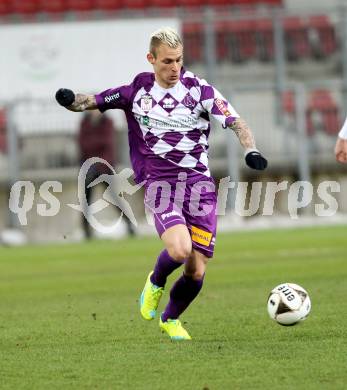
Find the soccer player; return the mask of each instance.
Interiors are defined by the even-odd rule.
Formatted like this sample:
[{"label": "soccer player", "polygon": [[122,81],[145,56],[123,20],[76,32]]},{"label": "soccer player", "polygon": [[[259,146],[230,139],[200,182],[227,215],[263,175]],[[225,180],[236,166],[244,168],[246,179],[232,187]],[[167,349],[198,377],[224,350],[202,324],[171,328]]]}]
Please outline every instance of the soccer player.
[{"label": "soccer player", "polygon": [[337,161],[341,163],[347,163],[347,118],[346,118],[343,126],[338,135],[335,147],[335,156]]},{"label": "soccer player", "polygon": [[[208,141],[210,130],[210,116],[216,118],[224,128],[230,129],[236,134],[245,150],[245,159],[248,166],[261,171],[267,167],[267,161],[256,148],[252,132],[228,101],[212,86],[192,73],[183,68],[183,45],[179,36],[172,28],[162,28],[152,34],[147,58],[155,73],[139,73],[131,84],[109,89],[96,95],[74,94],[71,90],[61,89],[56,92],[57,101],[71,111],[83,111],[87,109],[98,109],[103,112],[109,109],[121,109],[125,111],[129,129],[129,143],[131,160],[137,182],[145,181],[145,205],[153,214],[157,231],[165,246],[164,250],[159,254],[153,271],[149,273],[140,298],[140,310],[144,319],[150,320],[154,319],[168,276],[184,263],[184,270],[171,289],[169,301],[159,320],[160,329],[167,333],[172,340],[190,340],[191,338],[180,322],[179,317],[196,297],[202,288],[207,262],[213,255],[216,231],[216,193],[208,166]],[[161,207],[163,199],[166,207]]]}]

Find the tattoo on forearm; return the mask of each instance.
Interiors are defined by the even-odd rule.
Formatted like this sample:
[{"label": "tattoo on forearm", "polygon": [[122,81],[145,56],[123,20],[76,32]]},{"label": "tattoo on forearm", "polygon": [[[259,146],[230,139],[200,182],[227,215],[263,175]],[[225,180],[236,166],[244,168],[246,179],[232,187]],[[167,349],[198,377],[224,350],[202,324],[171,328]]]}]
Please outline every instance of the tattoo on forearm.
[{"label": "tattoo on forearm", "polygon": [[241,144],[244,148],[255,148],[255,141],[252,133],[246,122],[242,119],[241,118],[237,118],[230,126],[230,127],[235,133],[239,139],[239,140]]},{"label": "tattoo on forearm", "polygon": [[70,106],[69,105],[68,109],[75,112],[79,112],[92,109],[96,109],[97,107],[95,96],[93,95],[76,94],[74,103]]}]

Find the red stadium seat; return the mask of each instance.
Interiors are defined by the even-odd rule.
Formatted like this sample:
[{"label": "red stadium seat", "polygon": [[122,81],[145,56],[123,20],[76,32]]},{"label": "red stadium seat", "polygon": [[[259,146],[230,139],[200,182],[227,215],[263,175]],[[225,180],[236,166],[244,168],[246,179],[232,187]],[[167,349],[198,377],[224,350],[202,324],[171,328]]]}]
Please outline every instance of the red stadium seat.
[{"label": "red stadium seat", "polygon": [[[284,121],[284,122],[290,129],[295,128],[296,107],[295,106],[295,96],[294,92],[291,90],[289,91],[285,91],[282,93],[282,97],[281,101],[282,105],[282,110]],[[310,131],[310,127],[308,109],[306,109],[306,125],[307,131],[309,135],[312,135],[312,131]]]},{"label": "red stadium seat", "polygon": [[304,22],[300,17],[285,17],[283,25],[285,38],[286,50],[288,60],[295,61],[301,58],[309,57],[310,53],[310,47],[308,39],[308,32],[307,27]]},{"label": "red stadium seat", "polygon": [[184,60],[187,65],[198,62],[202,62],[204,58],[204,50],[203,43],[204,41],[203,36],[204,32],[203,31],[203,27],[202,23],[188,23],[184,24],[182,30],[183,30],[184,52]]},{"label": "red stadium seat", "polygon": [[[13,13],[28,14],[34,14],[38,12],[40,8],[39,6],[39,2],[36,0],[12,0],[11,3],[11,10]],[[7,2],[10,3],[10,1]]]},{"label": "red stadium seat", "polygon": [[[234,62],[243,62],[249,59],[256,57],[256,49],[255,24],[254,20],[234,20],[224,24],[225,33],[227,37],[228,56]],[[221,50],[219,42],[218,47],[218,51]]]},{"label": "red stadium seat", "polygon": [[66,6],[68,10],[75,11],[89,11],[95,9],[95,1],[93,0],[66,0]]},{"label": "red stadium seat", "polygon": [[149,2],[145,0],[123,0],[123,6],[124,8],[133,9],[143,9],[147,8]]},{"label": "red stadium seat", "polygon": [[[295,95],[293,91],[294,90],[287,90],[282,93],[281,101],[283,114],[284,115],[285,123],[287,123],[287,125],[291,127],[295,127],[296,108]],[[312,127],[310,121],[310,116],[309,111],[310,110],[306,109],[306,125],[308,134],[311,135],[313,134]]]},{"label": "red stadium seat", "polygon": [[216,53],[218,61],[230,61],[232,56],[231,53],[232,48],[230,46],[229,35],[227,34],[229,23],[227,22],[217,22],[214,27],[216,36]]},{"label": "red stadium seat", "polygon": [[160,8],[165,8],[169,7],[169,8],[178,6],[177,5],[177,1],[175,0],[150,0],[150,5],[151,7]]},{"label": "red stadium seat", "polygon": [[228,3],[235,6],[246,6],[254,8],[255,3],[259,2],[256,0],[232,0],[228,2]]},{"label": "red stadium seat", "polygon": [[192,7],[203,6],[205,2],[204,0],[177,0],[176,2],[176,6],[185,7]]},{"label": "red stadium seat", "polygon": [[287,113],[290,114],[294,114],[295,112],[295,106],[294,95],[293,91],[286,91],[282,93],[282,110]]},{"label": "red stadium seat", "polygon": [[334,26],[326,15],[317,15],[309,18],[309,32],[310,44],[312,49],[312,53],[314,57],[319,58],[323,58],[328,56],[336,52],[337,48],[337,42],[335,30]]},{"label": "red stadium seat", "polygon": [[316,131],[321,130],[325,132],[330,135],[336,135],[340,128],[340,123],[339,112],[338,107],[331,94],[329,90],[316,90],[311,93],[309,104],[307,111],[307,115],[308,133],[312,134]]},{"label": "red stadium seat", "polygon": [[[339,109],[329,90],[316,90],[311,92],[306,110],[306,119],[307,133],[312,136],[317,131],[321,131],[326,133],[329,135],[336,135],[341,126],[339,114]],[[295,97],[293,91],[285,91],[282,95],[282,109],[287,116],[293,120],[295,119]]]},{"label": "red stadium seat", "polygon": [[67,11],[67,7],[66,0],[51,0],[47,1],[43,0],[40,0],[40,5],[41,11],[51,13],[60,13],[65,12]]},{"label": "red stadium seat", "polygon": [[6,15],[10,13],[11,12],[11,8],[8,0],[0,0],[0,15]]},{"label": "red stadium seat", "polygon": [[221,5],[230,5],[234,2],[231,0],[205,0],[207,2],[205,3],[212,6]]},{"label": "red stadium seat", "polygon": [[257,58],[261,61],[267,62],[273,60],[274,54],[274,40],[273,27],[273,23],[271,19],[259,19],[255,21],[255,29],[257,52]]},{"label": "red stadium seat", "polygon": [[95,0],[95,8],[101,10],[106,11],[110,11],[117,10],[121,8],[122,8],[123,4],[122,0]]},{"label": "red stadium seat", "polygon": [[217,22],[215,26],[216,40],[216,46],[217,58],[219,62],[224,60],[231,61],[238,61],[239,55],[239,49],[238,45],[233,36],[230,32],[230,22],[226,21],[224,22]]}]

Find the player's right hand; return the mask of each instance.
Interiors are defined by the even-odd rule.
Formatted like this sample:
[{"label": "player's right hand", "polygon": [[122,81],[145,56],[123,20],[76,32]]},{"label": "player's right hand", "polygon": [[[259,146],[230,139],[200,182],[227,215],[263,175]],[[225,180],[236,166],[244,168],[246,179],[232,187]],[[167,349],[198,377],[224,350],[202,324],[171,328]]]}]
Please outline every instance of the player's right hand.
[{"label": "player's right hand", "polygon": [[73,91],[69,89],[61,88],[56,92],[55,97],[57,101],[61,106],[68,107],[70,106],[74,103],[75,99],[75,95]]}]

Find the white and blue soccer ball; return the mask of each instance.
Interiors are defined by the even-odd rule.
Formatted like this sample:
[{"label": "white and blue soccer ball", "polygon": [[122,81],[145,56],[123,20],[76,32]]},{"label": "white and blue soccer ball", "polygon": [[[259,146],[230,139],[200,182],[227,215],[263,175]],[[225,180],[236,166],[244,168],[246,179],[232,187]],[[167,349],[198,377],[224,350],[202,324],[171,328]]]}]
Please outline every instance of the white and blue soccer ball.
[{"label": "white and blue soccer ball", "polygon": [[283,283],[273,288],[269,295],[267,303],[267,309],[271,318],[281,325],[288,326],[294,325],[306,319],[310,312],[311,308],[311,301],[308,292],[302,287],[293,283]]}]

